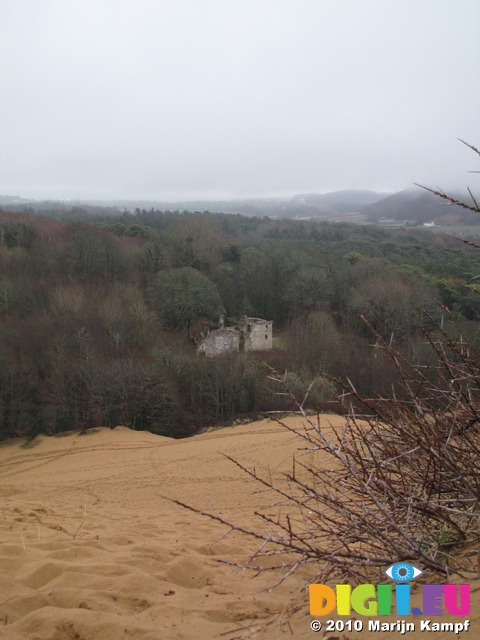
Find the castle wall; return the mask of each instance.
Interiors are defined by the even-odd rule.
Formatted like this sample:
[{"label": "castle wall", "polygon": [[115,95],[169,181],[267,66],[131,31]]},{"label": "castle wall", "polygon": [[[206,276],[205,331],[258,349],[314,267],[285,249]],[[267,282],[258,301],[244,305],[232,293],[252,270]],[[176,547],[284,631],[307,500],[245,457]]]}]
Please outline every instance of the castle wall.
[{"label": "castle wall", "polygon": [[240,351],[240,332],[231,328],[225,328],[211,331],[202,342],[198,349],[198,353],[202,353],[210,357],[218,356],[224,353],[235,351]]}]

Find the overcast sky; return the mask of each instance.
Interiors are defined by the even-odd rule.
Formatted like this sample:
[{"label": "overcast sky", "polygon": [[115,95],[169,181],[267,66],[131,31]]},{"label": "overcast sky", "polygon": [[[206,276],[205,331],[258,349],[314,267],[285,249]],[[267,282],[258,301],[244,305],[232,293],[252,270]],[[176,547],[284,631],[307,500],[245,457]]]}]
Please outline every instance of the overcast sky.
[{"label": "overcast sky", "polygon": [[433,186],[475,186],[480,178],[467,172],[479,169],[477,156],[457,141],[458,136],[480,147],[480,0],[0,0],[0,194],[39,198],[106,198],[159,199],[227,198],[329,191],[346,188],[398,190],[419,182]]}]

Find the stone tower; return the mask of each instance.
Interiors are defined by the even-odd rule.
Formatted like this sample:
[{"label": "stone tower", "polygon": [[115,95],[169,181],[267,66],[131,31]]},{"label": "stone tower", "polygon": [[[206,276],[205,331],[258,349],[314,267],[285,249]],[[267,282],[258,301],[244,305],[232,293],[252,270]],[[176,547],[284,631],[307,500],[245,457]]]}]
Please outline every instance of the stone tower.
[{"label": "stone tower", "polygon": [[240,332],[240,351],[262,351],[272,349],[272,321],[268,321],[263,319],[244,316],[238,324],[238,328]]}]

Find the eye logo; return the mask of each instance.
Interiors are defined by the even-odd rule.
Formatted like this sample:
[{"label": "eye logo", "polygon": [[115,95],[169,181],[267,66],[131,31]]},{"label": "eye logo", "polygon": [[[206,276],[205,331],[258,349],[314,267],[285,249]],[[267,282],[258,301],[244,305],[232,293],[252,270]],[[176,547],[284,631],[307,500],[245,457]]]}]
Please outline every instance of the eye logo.
[{"label": "eye logo", "polygon": [[388,577],[396,581],[401,583],[408,582],[416,578],[421,575],[423,571],[408,563],[399,562],[391,565],[385,572]]}]

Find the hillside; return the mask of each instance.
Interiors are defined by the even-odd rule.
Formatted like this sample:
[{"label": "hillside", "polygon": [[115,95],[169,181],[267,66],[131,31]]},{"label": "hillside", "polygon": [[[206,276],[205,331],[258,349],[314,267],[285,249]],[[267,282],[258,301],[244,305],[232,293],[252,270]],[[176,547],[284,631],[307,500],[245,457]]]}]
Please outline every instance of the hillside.
[{"label": "hillside", "polygon": [[[122,200],[50,201],[29,200],[15,196],[0,196],[0,206],[12,211],[79,220],[93,219],[99,216],[114,218],[123,213],[137,214],[143,211],[161,211],[173,213],[203,212],[220,213],[262,218],[321,221],[328,220],[334,222],[347,221],[355,223],[374,223],[387,226],[391,222],[412,226],[433,223],[443,226],[468,226],[480,224],[480,218],[456,206],[448,206],[432,194],[416,186],[393,194],[364,190],[346,190],[324,193],[312,193],[298,194],[291,197],[237,199],[233,200],[163,201]],[[458,198],[464,200],[465,194],[458,193]]]},{"label": "hillside", "polygon": [[[0,639],[19,640],[85,639],[92,640],[184,640],[196,638],[237,637],[242,629],[255,639],[291,638],[290,625],[295,629],[295,638],[310,638],[308,594],[302,589],[306,575],[300,576],[270,593],[265,590],[279,579],[269,573],[254,579],[254,572],[236,571],[221,561],[244,563],[256,547],[256,542],[235,534],[225,537],[227,527],[182,509],[167,498],[177,498],[205,510],[214,507],[227,517],[246,526],[255,526],[257,508],[275,512],[267,493],[259,493],[225,454],[264,468],[269,467],[276,476],[289,467],[295,446],[290,433],[267,420],[250,425],[220,430],[180,441],[121,428],[93,430],[82,436],[70,433],[61,438],[39,438],[29,443],[6,443],[0,446],[0,471],[3,514],[0,525],[2,571],[0,577]],[[295,617],[289,624],[287,610],[299,606]]]},{"label": "hillside", "polygon": [[[213,424],[228,424],[242,415],[255,416],[261,411],[291,408],[287,399],[276,395],[266,375],[265,363],[288,373],[292,389],[301,396],[315,378],[316,383],[307,400],[312,409],[334,406],[338,390],[327,376],[344,379],[359,370],[358,389],[365,394],[389,393],[397,374],[373,349],[372,334],[361,318],[366,316],[372,328],[404,352],[427,361],[431,355],[422,338],[420,324],[425,321],[417,308],[425,309],[433,321],[442,319],[440,304],[448,308],[467,336],[476,331],[480,301],[474,289],[480,269],[480,255],[457,241],[424,229],[399,229],[320,222],[283,220],[212,213],[194,214],[143,210],[113,216],[108,212],[78,221],[63,220],[61,216],[0,212],[0,438],[119,424],[182,438]],[[227,327],[235,326],[243,315],[273,321],[273,343],[268,351],[228,353],[220,358],[200,358],[197,353],[199,343],[208,332],[218,328],[221,315]]]},{"label": "hillside", "polygon": [[[259,527],[258,509],[275,518],[283,507],[272,504],[272,496],[247,480],[243,473],[224,454],[270,473],[277,482],[282,472],[289,472],[297,443],[290,432],[268,421],[262,422],[216,431],[180,441],[125,429],[96,429],[82,436],[70,433],[62,437],[38,438],[31,442],[13,441],[0,446],[0,492],[3,504],[0,532],[2,570],[0,574],[0,638],[7,640],[191,640],[199,638],[234,638],[250,640],[311,639],[308,591],[304,590],[317,568],[303,568],[272,591],[268,590],[279,580],[279,572],[254,576],[254,572],[235,569],[224,562],[243,565],[257,546],[257,542],[239,534],[226,535],[229,528],[179,507],[167,498],[176,498],[202,509],[218,511],[222,516],[245,527]],[[480,632],[479,583],[472,583],[470,637]],[[342,418],[321,416],[326,432],[342,426]],[[365,629],[360,638],[374,640],[379,634]],[[434,637],[445,640],[453,634],[439,632]],[[412,605],[418,604],[419,591],[413,592]],[[389,633],[393,640],[405,637],[399,633]],[[396,615],[381,620],[396,621]]]},{"label": "hillside", "polygon": [[99,200],[73,201],[41,201],[29,200],[13,196],[0,196],[0,206],[6,207],[17,212],[26,209],[40,213],[69,211],[83,209],[93,215],[100,207],[111,214],[127,210],[133,212],[138,209],[143,210],[182,211],[206,211],[262,217],[286,218],[309,217],[322,219],[331,217],[339,213],[358,212],[360,208],[384,198],[385,194],[372,191],[352,190],[345,190],[320,194],[306,194],[280,198],[253,198],[229,200],[211,200],[167,201],[119,200],[103,201]]},{"label": "hillside", "polygon": [[[377,222],[388,220],[413,224],[435,223],[436,225],[447,226],[462,224],[467,225],[480,224],[480,217],[457,206],[446,204],[436,196],[419,188],[415,187],[394,194],[376,202],[365,205],[361,209],[361,213],[365,215],[371,220]],[[464,194],[456,194],[459,199],[464,199]]]}]

